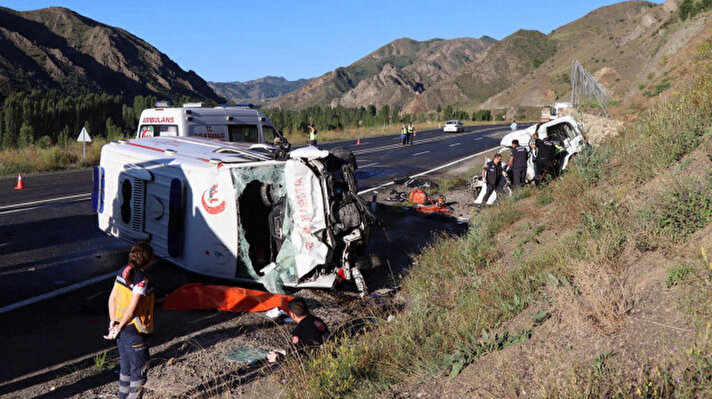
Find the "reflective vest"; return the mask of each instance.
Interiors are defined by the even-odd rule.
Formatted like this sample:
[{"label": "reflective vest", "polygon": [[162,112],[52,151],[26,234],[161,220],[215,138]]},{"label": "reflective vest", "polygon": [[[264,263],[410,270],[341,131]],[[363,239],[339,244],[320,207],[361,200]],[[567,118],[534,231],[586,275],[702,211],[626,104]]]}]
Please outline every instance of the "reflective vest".
[{"label": "reflective vest", "polygon": [[144,273],[139,270],[134,270],[133,282],[127,283],[124,278],[128,266],[125,266],[118,274],[114,285],[116,310],[115,311],[114,320],[121,320],[127,309],[134,293],[139,293],[141,296],[134,313],[134,317],[127,325],[133,324],[138,332],[143,333],[152,333],[154,328],[155,293],[153,288],[149,286],[148,279]]},{"label": "reflective vest", "polygon": [[310,131],[310,141],[314,141],[317,140],[317,133],[316,129]]},{"label": "reflective vest", "polygon": [[408,125],[407,128],[407,132],[409,133],[413,133],[414,129],[412,125]]}]

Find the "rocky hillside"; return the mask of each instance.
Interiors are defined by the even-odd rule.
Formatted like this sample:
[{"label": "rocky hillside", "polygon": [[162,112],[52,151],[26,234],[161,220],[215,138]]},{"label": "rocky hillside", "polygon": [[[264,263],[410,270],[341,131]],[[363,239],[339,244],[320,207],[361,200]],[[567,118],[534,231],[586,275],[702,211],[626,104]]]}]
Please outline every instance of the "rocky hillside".
[{"label": "rocky hillside", "polygon": [[414,113],[420,113],[436,109],[438,105],[473,102],[481,102],[507,88],[538,67],[556,53],[556,44],[554,40],[538,31],[530,31],[520,30],[488,48],[482,57],[460,69],[454,76],[433,85],[427,90],[415,97],[405,106],[404,111]]},{"label": "rocky hillside", "polygon": [[466,108],[505,108],[521,106],[539,106],[570,97],[570,74],[572,61],[577,60],[599,80],[617,102],[630,100],[642,104],[676,84],[677,78],[685,74],[702,31],[709,22],[709,17],[703,15],[681,22],[676,11],[681,0],[668,0],[662,4],[640,1],[629,1],[600,8],[547,34],[536,31],[518,31],[499,42],[489,38],[477,39],[434,40],[423,42],[400,38],[347,67],[339,68],[312,81],[301,89],[278,98],[272,104],[289,108],[323,105],[366,106],[370,104],[396,106],[404,112],[429,112],[450,103]]},{"label": "rocky hillside", "polygon": [[14,91],[33,89],[56,89],[68,94],[91,92],[104,92],[129,96],[151,94],[164,98],[189,97],[196,100],[221,100],[201,77],[192,71],[184,71],[166,55],[144,41],[124,30],[106,25],[82,16],[66,8],[54,7],[24,12],[20,12],[0,7],[0,98]]},{"label": "rocky hillside", "polygon": [[467,38],[447,40],[435,39],[423,42],[405,38],[393,41],[347,67],[341,67],[311,81],[301,89],[283,96],[272,102],[271,105],[289,108],[302,108],[314,105],[342,105],[351,107],[372,104],[378,106],[387,104],[402,107],[416,95],[426,90],[429,86],[449,78],[462,68],[478,59],[497,40],[487,37],[483,37],[479,39]]},{"label": "rocky hillside", "polygon": [[270,100],[298,89],[308,83],[310,79],[301,79],[294,81],[290,81],[282,77],[269,76],[259,79],[242,82],[237,81],[233,82],[207,82],[219,95],[233,101],[238,102],[265,103]]},{"label": "rocky hillside", "polygon": [[673,85],[694,58],[690,54],[699,42],[700,34],[709,22],[707,16],[680,22],[677,13],[677,0],[669,0],[660,5],[647,2],[625,2],[597,9],[584,17],[551,32],[548,37],[556,43],[556,54],[535,70],[515,82],[511,87],[492,97],[482,104],[482,108],[497,108],[515,105],[539,105],[549,103],[557,99],[569,99],[571,87],[570,77],[571,61],[577,60],[597,78],[616,101],[640,101],[654,97]]}]

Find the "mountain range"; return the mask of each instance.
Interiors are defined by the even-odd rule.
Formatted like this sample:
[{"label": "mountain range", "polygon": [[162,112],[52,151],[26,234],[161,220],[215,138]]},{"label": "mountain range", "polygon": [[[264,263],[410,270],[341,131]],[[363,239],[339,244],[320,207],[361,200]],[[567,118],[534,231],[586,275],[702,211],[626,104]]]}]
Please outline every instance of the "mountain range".
[{"label": "mountain range", "polygon": [[55,89],[69,95],[88,92],[105,92],[111,94],[122,94],[129,97],[149,94],[164,98],[188,97],[193,100],[223,101],[195,71],[185,71],[167,56],[146,42],[122,29],[109,26],[85,17],[69,9],[57,7],[22,12],[0,7],[0,98],[19,90],[42,89]]},{"label": "mountain range", "polygon": [[299,79],[295,81],[291,81],[281,77],[267,76],[263,78],[242,82],[237,81],[231,82],[208,82],[209,86],[219,95],[237,103],[246,102],[264,104],[269,100],[280,96],[298,89],[305,85],[310,79]]},{"label": "mountain range", "polygon": [[667,89],[683,76],[696,45],[711,29],[709,14],[682,21],[677,12],[680,0],[668,0],[662,4],[640,1],[628,1],[600,8],[547,34],[531,30],[520,30],[500,40],[485,36],[478,38],[434,39],[423,41],[401,38],[387,44],[347,66],[339,67],[316,78],[293,81],[271,76],[246,82],[206,82],[193,71],[184,71],[165,54],[125,30],[94,21],[68,9],[56,7],[24,12],[0,8],[0,99],[15,90],[56,89],[66,93],[103,92],[127,95],[150,94],[163,98],[189,97],[193,100],[255,102],[271,107],[299,109],[315,105],[355,107],[388,105],[410,113],[430,112],[450,104],[467,109],[483,108],[492,109],[549,104],[556,100],[569,98],[571,89],[570,73],[572,60],[577,60],[596,77],[615,100],[643,101]]},{"label": "mountain range", "polygon": [[693,20],[681,21],[677,12],[680,0],[668,0],[661,4],[644,1],[628,1],[600,8],[547,34],[536,31],[520,30],[499,41],[488,37],[417,42],[409,39],[399,39],[386,45],[346,67],[340,67],[312,80],[300,89],[274,99],[268,106],[299,109],[313,105],[332,106],[340,105],[347,106],[388,105],[397,107],[404,112],[429,112],[449,104],[455,104],[464,108],[502,108],[546,105],[558,100],[570,98],[571,88],[570,74],[572,61],[577,60],[592,73],[617,102],[624,100],[640,101],[659,93],[661,87],[669,87],[684,71],[688,56],[710,27],[709,17],[703,16]]}]

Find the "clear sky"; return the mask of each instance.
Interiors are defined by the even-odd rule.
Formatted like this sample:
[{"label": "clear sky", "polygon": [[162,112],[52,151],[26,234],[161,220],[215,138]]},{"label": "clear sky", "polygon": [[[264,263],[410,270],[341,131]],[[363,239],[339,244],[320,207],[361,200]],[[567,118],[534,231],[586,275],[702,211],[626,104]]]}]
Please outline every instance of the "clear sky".
[{"label": "clear sky", "polygon": [[556,1],[512,0],[372,0],[356,1],[318,0],[314,1],[284,0],[193,0],[155,1],[119,0],[0,0],[0,5],[18,10],[27,10],[55,6],[67,7],[83,15],[106,24],[123,28],[164,52],[186,70],[191,69],[208,81],[244,81],[271,75],[292,79],[316,77],[337,67],[348,65],[388,42],[403,37],[421,40],[436,38],[479,37],[487,35],[500,40],[519,29],[534,29],[547,33],[558,27],[581,17],[596,8],[619,2],[614,0],[560,0]]}]

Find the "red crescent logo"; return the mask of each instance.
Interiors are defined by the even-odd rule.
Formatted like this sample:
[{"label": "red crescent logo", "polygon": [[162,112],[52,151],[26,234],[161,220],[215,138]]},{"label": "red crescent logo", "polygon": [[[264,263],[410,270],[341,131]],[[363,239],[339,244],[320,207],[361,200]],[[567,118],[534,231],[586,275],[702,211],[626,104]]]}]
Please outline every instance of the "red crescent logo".
[{"label": "red crescent logo", "polygon": [[218,194],[218,189],[217,185],[213,185],[202,194],[201,200],[203,207],[209,214],[214,215],[221,213],[225,210],[225,201],[220,201]]}]

